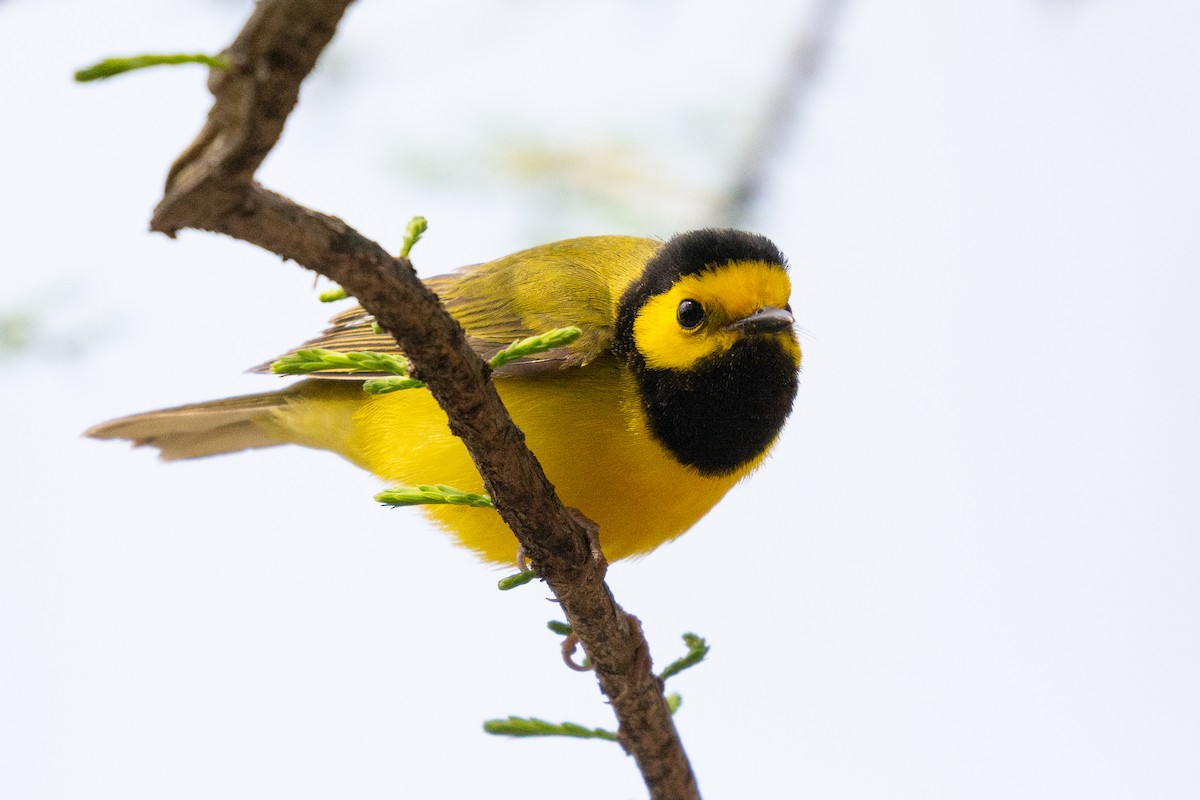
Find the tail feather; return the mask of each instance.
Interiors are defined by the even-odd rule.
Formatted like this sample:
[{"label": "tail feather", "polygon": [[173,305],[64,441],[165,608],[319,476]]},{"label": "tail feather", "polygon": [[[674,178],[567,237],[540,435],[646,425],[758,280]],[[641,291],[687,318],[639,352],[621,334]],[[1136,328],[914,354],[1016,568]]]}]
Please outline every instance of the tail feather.
[{"label": "tail feather", "polygon": [[285,444],[290,440],[279,426],[271,424],[278,411],[289,403],[285,393],[273,392],[188,405],[138,414],[105,422],[86,431],[85,435],[100,439],[128,439],[137,447],[150,445],[159,449],[163,461],[194,458]]}]

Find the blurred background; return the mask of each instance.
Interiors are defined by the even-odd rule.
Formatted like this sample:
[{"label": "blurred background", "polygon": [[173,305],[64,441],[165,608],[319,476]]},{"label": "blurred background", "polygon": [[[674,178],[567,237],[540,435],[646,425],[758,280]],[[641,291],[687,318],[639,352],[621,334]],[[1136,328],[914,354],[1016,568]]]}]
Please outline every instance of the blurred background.
[{"label": "blurred background", "polygon": [[[604,232],[656,236],[718,223],[765,232],[789,255],[806,357],[797,407],[774,458],[680,541],[608,573],[617,598],[643,621],[659,667],[683,652],[680,633],[695,630],[714,646],[709,661],[670,682],[685,700],[676,718],[706,797],[863,798],[1193,798],[1200,795],[1200,639],[1198,635],[1200,332],[1200,5],[1032,0],[1008,3],[743,2],[731,7],[662,0],[567,5],[536,0],[394,4],[363,0],[352,9],[259,177],[267,186],[344,220],[395,251],[412,214],[431,220],[413,259],[428,276],[558,238]],[[565,670],[544,621],[557,616],[540,585],[500,594],[492,573],[427,526],[418,512],[383,510],[370,501],[378,482],[331,455],[291,447],[164,467],[150,453],[80,438],[81,430],[117,415],[280,386],[243,370],[309,337],[334,310],[317,302],[311,274],[242,243],[187,230],[175,242],[146,230],[168,166],[199,130],[210,103],[202,67],[160,68],[80,87],[71,72],[109,55],[221,50],[252,8],[246,0],[1,1],[0,217],[4,232],[0,341],[4,522],[0,540],[0,795],[16,798],[644,797],[633,762],[603,741],[507,741],[482,734],[482,720],[518,714],[606,727],[612,721],[592,678]]]}]

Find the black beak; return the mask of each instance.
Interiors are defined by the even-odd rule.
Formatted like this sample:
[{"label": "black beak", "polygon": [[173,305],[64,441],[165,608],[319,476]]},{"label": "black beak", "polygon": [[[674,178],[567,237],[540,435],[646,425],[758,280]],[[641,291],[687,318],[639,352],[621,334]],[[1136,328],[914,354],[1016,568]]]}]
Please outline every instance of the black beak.
[{"label": "black beak", "polygon": [[778,333],[789,328],[794,324],[794,317],[790,311],[774,307],[764,307],[741,319],[734,321],[725,327],[729,330],[734,330],[750,334]]}]

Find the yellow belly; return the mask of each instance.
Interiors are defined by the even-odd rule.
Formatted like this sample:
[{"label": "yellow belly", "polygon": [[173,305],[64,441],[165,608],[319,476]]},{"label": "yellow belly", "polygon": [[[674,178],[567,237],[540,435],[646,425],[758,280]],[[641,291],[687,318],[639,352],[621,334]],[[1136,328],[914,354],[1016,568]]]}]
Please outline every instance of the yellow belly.
[{"label": "yellow belly", "polygon": [[[738,481],[757,466],[762,457],[730,476],[708,477],[675,461],[649,434],[631,377],[613,362],[604,360],[564,373],[496,379],[497,390],[564,503],[577,508],[599,525],[601,546],[609,561],[645,553],[688,530]],[[295,404],[285,423],[298,443],[333,450],[388,481],[400,485],[445,484],[469,491],[482,491],[482,482],[461,441],[451,434],[444,414],[426,390],[410,390],[375,396],[345,392],[339,387],[336,400],[312,398]],[[518,542],[494,510],[441,505],[424,507],[428,515],[483,559],[498,563],[514,563]],[[321,436],[312,436],[314,426],[325,429]]]}]

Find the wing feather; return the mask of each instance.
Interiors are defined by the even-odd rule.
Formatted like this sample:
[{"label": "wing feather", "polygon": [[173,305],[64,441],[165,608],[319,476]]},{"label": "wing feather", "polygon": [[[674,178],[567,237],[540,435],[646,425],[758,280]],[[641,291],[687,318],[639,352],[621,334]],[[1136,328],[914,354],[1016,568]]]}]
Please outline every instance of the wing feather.
[{"label": "wing feather", "polygon": [[[584,237],[538,247],[486,263],[465,267],[453,273],[430,278],[426,282],[465,329],[471,347],[486,359],[515,341],[554,329],[573,325],[581,328],[583,335],[570,345],[503,365],[495,371],[500,376],[540,373],[585,365],[608,352],[613,338],[617,304],[625,288],[639,275],[646,261],[662,243],[654,240],[631,237]],[[321,348],[338,351],[368,351],[400,354],[400,350],[389,334],[374,332],[374,318],[358,305],[334,315],[326,329],[318,336],[289,351],[288,355],[303,349]],[[375,373],[329,370],[311,374],[313,378],[357,380],[380,376]],[[252,368],[257,372],[270,372],[270,361]]]}]

